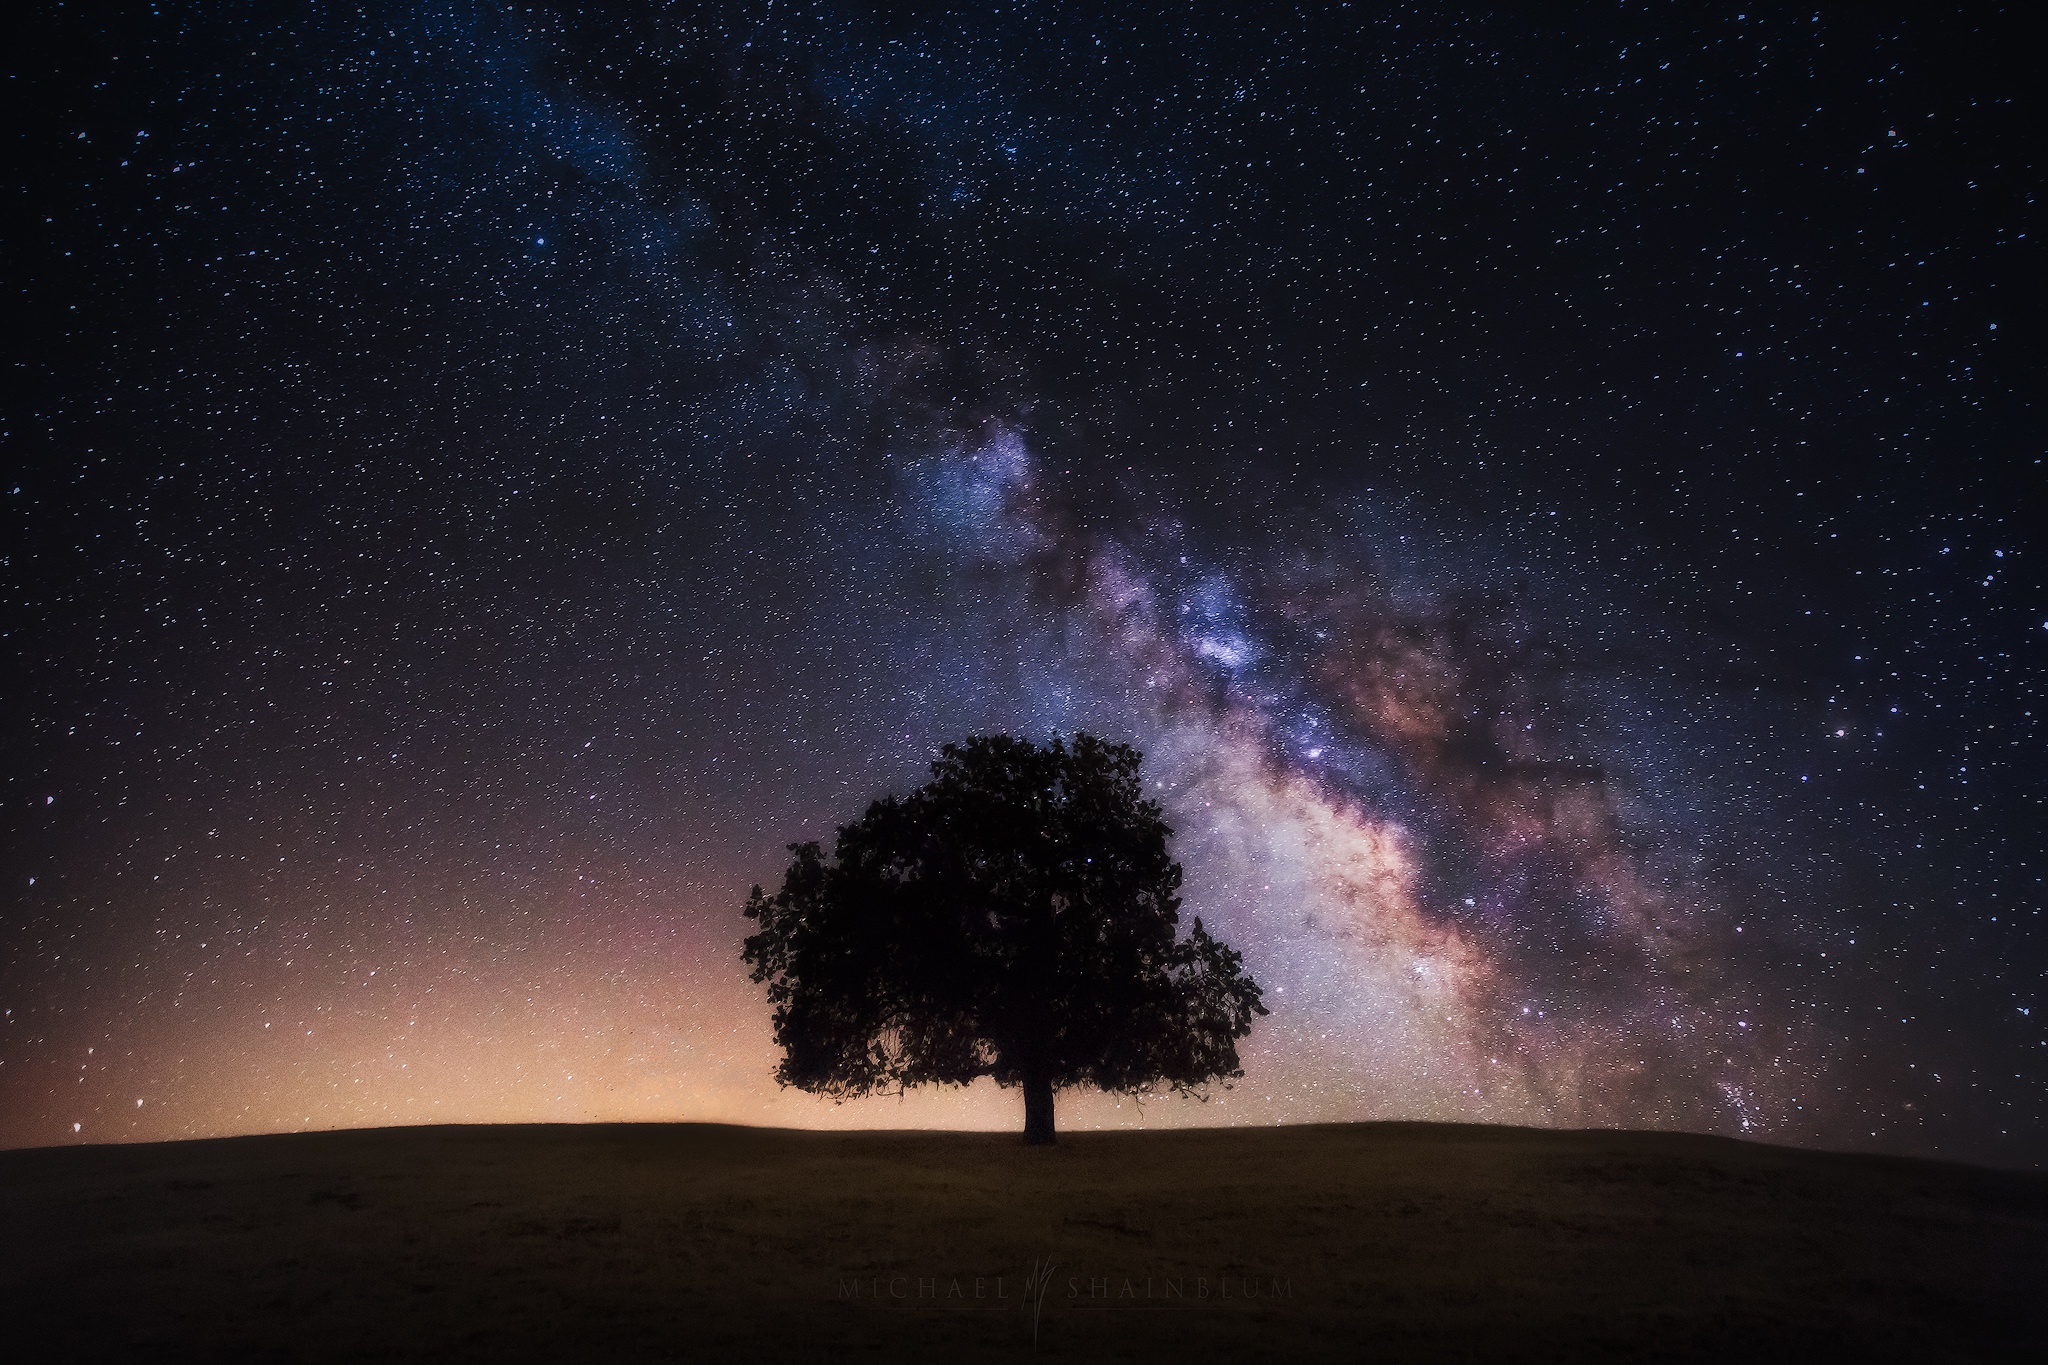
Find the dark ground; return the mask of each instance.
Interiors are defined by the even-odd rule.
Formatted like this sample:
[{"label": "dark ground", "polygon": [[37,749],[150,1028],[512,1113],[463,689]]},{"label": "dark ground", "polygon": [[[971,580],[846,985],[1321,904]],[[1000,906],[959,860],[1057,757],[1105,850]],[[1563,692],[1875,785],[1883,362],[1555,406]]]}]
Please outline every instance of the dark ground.
[{"label": "dark ground", "polygon": [[1782,1149],[1688,1135],[1380,1125],[1066,1135],[1056,1149],[1024,1149],[1013,1135],[878,1132],[848,1135],[687,1125],[418,1128],[0,1153],[0,1277],[14,1358],[559,1360],[563,1359],[1026,1360],[1035,1352],[1025,1285],[1035,1258],[1057,1263],[1037,1314],[1036,1355],[1051,1359],[2014,1360],[2048,1342],[2048,1175]]}]

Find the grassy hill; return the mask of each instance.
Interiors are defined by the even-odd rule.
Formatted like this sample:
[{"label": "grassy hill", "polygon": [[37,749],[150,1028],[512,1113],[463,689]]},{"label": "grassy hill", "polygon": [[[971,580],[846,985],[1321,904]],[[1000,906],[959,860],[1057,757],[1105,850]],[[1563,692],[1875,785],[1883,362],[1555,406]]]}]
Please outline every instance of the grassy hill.
[{"label": "grassy hill", "polygon": [[[1096,1360],[2012,1359],[2048,1343],[2048,1177],[1906,1160],[1804,1152],[1687,1135],[1377,1124],[1064,1136],[1056,1149],[1024,1149],[1013,1135],[878,1132],[847,1135],[693,1125],[414,1128],[0,1153],[0,1288],[10,1341],[50,1350],[13,1359],[600,1360]],[[1040,1297],[1026,1292],[1035,1262],[1053,1267]]]}]

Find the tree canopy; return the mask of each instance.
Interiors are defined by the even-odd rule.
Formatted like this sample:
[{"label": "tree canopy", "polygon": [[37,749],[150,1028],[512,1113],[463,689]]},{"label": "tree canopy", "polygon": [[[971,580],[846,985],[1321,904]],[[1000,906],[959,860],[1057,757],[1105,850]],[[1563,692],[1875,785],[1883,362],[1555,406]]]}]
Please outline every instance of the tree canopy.
[{"label": "tree canopy", "polygon": [[759,924],[742,951],[773,1005],[781,1083],[843,1099],[931,1084],[964,1085],[982,1076],[1025,1089],[1027,1141],[1052,1142],[1054,1090],[1083,1085],[1132,1094],[1165,1087],[1185,1094],[1242,1075],[1235,1043],[1266,1010],[1239,954],[1207,933],[1199,919],[1179,938],[1181,869],[1168,853],[1169,827],[1143,789],[1139,752],[1084,733],[1043,746],[1006,736],[976,737],[942,750],[929,782],[904,798],[884,797],[839,831],[831,857],[815,842],[789,845],[794,859],[774,895],[754,887],[744,913]]}]

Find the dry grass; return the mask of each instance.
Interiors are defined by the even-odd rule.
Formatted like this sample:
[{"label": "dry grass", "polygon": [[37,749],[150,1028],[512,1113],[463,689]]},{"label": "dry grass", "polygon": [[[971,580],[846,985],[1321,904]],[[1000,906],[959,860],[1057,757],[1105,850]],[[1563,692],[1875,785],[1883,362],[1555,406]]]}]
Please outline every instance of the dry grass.
[{"label": "dry grass", "polygon": [[1023,1286],[1035,1258],[1058,1263],[1038,1316],[1037,1355],[1049,1359],[2013,1359],[2048,1341],[2048,1177],[1900,1160],[1800,1152],[1684,1135],[1379,1125],[1067,1135],[1055,1149],[1024,1149],[1013,1136],[915,1133],[822,1134],[695,1125],[406,1129],[0,1153],[0,1276],[12,1342],[46,1344],[54,1358],[558,1360],[564,1359],[1025,1360],[1035,1353]]}]

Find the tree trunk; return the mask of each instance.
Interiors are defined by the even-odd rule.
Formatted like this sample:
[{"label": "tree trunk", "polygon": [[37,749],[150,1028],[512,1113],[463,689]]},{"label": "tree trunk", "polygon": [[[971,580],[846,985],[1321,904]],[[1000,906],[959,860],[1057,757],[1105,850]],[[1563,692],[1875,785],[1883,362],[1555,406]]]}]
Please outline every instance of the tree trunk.
[{"label": "tree trunk", "polygon": [[1024,1080],[1025,1119],[1024,1142],[1029,1145],[1051,1145],[1055,1144],[1054,1113],[1054,1089],[1049,1079],[1041,1075],[1027,1075]]}]

